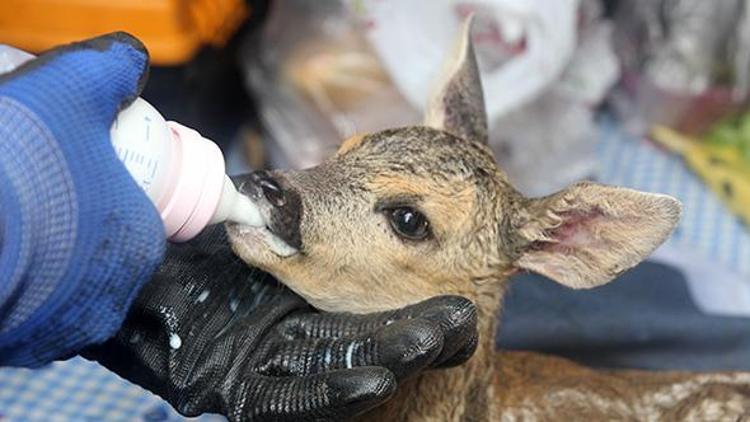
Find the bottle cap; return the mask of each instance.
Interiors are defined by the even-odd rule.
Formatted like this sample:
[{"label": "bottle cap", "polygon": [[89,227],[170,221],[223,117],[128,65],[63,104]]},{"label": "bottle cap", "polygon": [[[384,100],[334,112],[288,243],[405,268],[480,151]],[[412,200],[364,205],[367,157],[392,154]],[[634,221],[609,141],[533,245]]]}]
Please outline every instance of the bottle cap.
[{"label": "bottle cap", "polygon": [[222,153],[216,144],[204,138],[196,131],[169,120],[167,124],[173,136],[173,163],[169,172],[167,186],[161,211],[161,216],[165,226],[167,238],[173,241],[186,241],[194,237],[207,226],[218,206],[222,194],[225,175],[225,167]]}]

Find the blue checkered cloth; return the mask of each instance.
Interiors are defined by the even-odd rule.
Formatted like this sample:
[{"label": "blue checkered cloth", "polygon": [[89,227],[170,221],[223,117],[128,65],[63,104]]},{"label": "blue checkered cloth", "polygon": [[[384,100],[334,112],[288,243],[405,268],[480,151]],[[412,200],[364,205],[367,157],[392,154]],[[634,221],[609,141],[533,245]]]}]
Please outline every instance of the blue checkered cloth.
[{"label": "blue checkered cloth", "polygon": [[81,358],[76,358],[63,362],[56,362],[42,369],[8,368],[0,369],[0,420],[12,422],[31,421],[109,421],[113,422],[140,421],[179,421],[186,420],[209,421],[225,421],[225,418],[215,415],[207,415],[197,418],[185,418],[179,415],[163,400],[141,388],[122,379],[95,363]]},{"label": "blue checkered cloth", "polygon": [[626,186],[647,191],[668,193],[680,199],[684,205],[683,219],[672,237],[671,242],[691,248],[695,248],[708,259],[746,276],[750,276],[750,235],[741,221],[734,217],[716,195],[703,184],[699,178],[685,168],[683,162],[678,156],[665,153],[652,142],[634,139],[608,121],[603,132],[605,136],[600,144],[600,154],[601,164],[600,179],[606,183]]},{"label": "blue checkered cloth", "polygon": [[719,315],[750,316],[750,233],[747,228],[694,173],[687,169],[680,157],[666,152],[648,140],[635,138],[627,133],[612,120],[605,120],[602,124],[602,137],[599,147],[599,171],[598,180],[604,183],[629,187],[645,191],[666,193],[678,198],[684,205],[683,216],[671,239],[654,257],[679,268],[684,272],[694,300],[703,311]]}]

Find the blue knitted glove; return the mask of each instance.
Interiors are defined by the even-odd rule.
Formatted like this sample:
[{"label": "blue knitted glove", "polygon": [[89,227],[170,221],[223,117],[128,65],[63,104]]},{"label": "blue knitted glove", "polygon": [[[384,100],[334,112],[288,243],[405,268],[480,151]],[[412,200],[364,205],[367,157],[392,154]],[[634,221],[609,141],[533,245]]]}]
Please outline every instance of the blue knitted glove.
[{"label": "blue knitted glove", "polygon": [[109,132],[118,110],[136,98],[146,78],[148,67],[148,53],[140,42],[125,33],[116,33],[51,51],[0,78],[0,365],[35,367],[71,355],[86,345],[102,342],[112,336],[120,326],[132,301],[161,261],[165,242],[163,226],[156,210],[119,161],[112,147]]}]

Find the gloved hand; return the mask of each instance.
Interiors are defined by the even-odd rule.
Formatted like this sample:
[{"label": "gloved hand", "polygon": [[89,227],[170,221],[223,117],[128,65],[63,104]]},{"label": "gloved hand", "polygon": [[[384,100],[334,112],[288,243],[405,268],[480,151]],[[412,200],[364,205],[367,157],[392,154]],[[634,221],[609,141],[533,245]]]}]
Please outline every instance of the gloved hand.
[{"label": "gloved hand", "polygon": [[0,77],[0,365],[38,366],[73,353],[82,347],[111,337],[119,327],[138,290],[155,270],[163,255],[164,229],[156,210],[117,158],[110,141],[109,132],[117,111],[137,97],[144,82],[148,67],[148,56],[142,44],[127,34],[117,33],[53,50]]},{"label": "gloved hand", "polygon": [[149,389],[165,399],[184,415],[192,416],[207,412],[224,414],[231,420],[344,420],[384,402],[393,394],[398,381],[427,368],[460,364],[470,357],[476,346],[477,336],[475,307],[468,300],[458,297],[440,297],[396,311],[370,315],[333,314],[319,313],[268,275],[249,267],[232,253],[223,227],[213,227],[189,243],[169,246],[165,263],[140,294],[120,332],[106,344],[89,348],[83,356],[98,361],[123,377]]}]

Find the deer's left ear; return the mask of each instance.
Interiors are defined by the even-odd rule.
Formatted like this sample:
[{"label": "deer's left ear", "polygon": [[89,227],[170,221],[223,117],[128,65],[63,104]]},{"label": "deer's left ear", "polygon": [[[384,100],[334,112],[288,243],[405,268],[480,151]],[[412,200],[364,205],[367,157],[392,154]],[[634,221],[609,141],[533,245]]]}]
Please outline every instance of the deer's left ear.
[{"label": "deer's left ear", "polygon": [[672,197],[589,183],[579,183],[549,197],[529,200],[519,221],[514,222],[512,232],[519,239],[515,267],[536,272],[569,287],[576,288],[589,288],[604,284],[638,263],[645,258],[669,236],[677,223],[681,213],[681,203]]},{"label": "deer's left ear", "polygon": [[435,91],[427,107],[425,118],[425,125],[435,128],[445,130],[461,138],[487,144],[488,140],[488,127],[480,75],[475,56],[470,34],[473,18],[469,17],[464,22],[453,49],[443,66],[443,70]]}]

